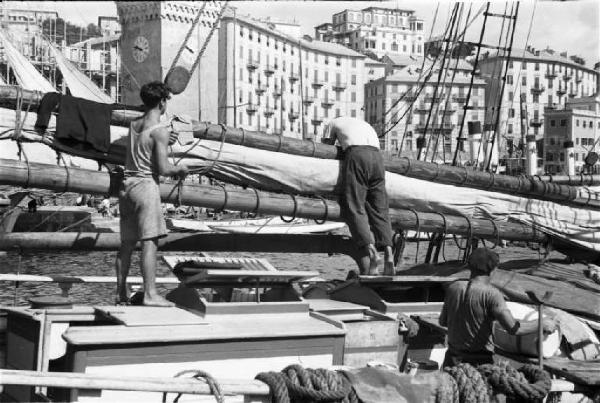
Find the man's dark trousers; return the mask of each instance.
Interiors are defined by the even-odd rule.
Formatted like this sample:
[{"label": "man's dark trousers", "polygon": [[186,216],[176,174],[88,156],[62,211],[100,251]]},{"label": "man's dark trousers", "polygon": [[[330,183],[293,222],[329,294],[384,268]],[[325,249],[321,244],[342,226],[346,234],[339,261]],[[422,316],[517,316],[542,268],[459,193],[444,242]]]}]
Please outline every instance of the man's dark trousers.
[{"label": "man's dark trousers", "polygon": [[372,243],[371,231],[373,232],[376,247],[392,246],[392,231],[388,212],[389,208],[387,194],[385,188],[385,169],[380,151],[376,148],[371,146],[350,146],[345,151],[342,175],[343,191],[342,212],[353,239],[358,246],[362,247]]}]

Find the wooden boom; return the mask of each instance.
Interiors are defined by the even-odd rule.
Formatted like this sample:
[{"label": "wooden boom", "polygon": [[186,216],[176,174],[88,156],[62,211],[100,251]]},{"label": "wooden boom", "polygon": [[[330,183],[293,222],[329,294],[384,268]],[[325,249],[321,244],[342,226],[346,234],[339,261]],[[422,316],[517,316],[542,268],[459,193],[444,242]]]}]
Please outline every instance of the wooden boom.
[{"label": "wooden boom", "polygon": [[[282,215],[321,220],[344,221],[340,216],[340,206],[336,201],[273,193],[240,188],[230,189],[197,184],[182,183],[179,187],[174,183],[161,183],[160,187],[161,199],[166,202],[224,210],[255,212],[270,215]],[[114,176],[111,184],[111,177],[108,173],[90,170],[45,164],[19,162],[14,160],[0,159],[0,184],[48,189],[56,191],[84,193],[101,195],[108,194],[116,195],[119,183]],[[390,214],[393,227],[397,229],[414,229],[418,231],[451,233],[496,241],[500,239],[542,242],[547,240],[546,235],[527,225],[515,222],[499,222],[483,219],[469,219],[465,217],[396,209],[391,209]]]},{"label": "wooden boom", "polygon": [[[404,158],[385,160],[386,171],[416,178],[441,183],[487,190],[509,194],[514,194],[557,202],[562,204],[596,209],[600,209],[600,194],[588,189],[558,183],[539,180],[535,177],[516,177],[475,170],[468,167],[457,167]],[[195,137],[266,150],[325,159],[340,159],[342,154],[339,147],[303,140],[214,124],[194,122],[193,127]],[[122,106],[124,110],[113,110],[111,124],[119,126],[128,126],[129,122],[140,116],[139,107]],[[15,108],[19,91],[17,86],[2,85],[0,89],[0,106]],[[23,108],[37,108],[43,94],[38,91],[22,90]],[[104,158],[107,162],[124,164],[123,155],[115,146],[113,158]],[[66,152],[70,151],[54,141],[50,145]],[[95,159],[103,159],[97,155]]]}]

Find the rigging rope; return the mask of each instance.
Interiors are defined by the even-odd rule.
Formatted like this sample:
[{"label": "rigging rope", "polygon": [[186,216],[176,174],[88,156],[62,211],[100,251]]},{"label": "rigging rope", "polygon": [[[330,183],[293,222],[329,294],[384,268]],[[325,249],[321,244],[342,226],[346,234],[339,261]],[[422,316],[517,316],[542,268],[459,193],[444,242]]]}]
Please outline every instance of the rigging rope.
[{"label": "rigging rope", "polygon": [[[491,100],[493,99],[491,91],[489,96],[490,102],[486,102],[486,109],[484,115],[484,119],[483,126],[482,135],[477,154],[475,161],[479,161],[480,156],[482,151],[484,142],[487,142],[488,140],[486,127],[489,127],[488,121],[493,121],[495,107],[490,108],[487,106],[492,104]],[[502,40],[504,35],[504,29],[506,21],[506,18],[502,18],[501,30],[498,37],[497,54],[498,58],[502,59],[505,55],[506,49],[502,44]],[[495,80],[498,63],[494,63],[491,76],[491,81],[496,83],[496,90],[493,95],[497,98],[498,92],[498,82],[499,81]],[[508,1],[505,4],[505,9],[503,14],[506,15],[508,8]],[[502,52],[502,56],[500,56],[500,52]],[[489,116],[491,113],[491,117]]]},{"label": "rigging rope", "polygon": [[[448,109],[448,105],[451,101],[452,91],[454,87],[455,79],[458,69],[460,59],[457,55],[455,66],[451,78],[449,86],[446,86],[445,82],[445,78],[443,88],[448,87],[448,92],[445,97],[444,104],[444,109],[441,118],[442,121],[440,129],[436,137],[435,144],[432,154],[431,162],[434,162],[437,152],[440,135],[442,135],[444,139],[442,147],[443,160],[445,164],[445,143],[444,126],[446,123],[446,117]],[[463,32],[463,37],[458,37],[458,31],[464,9],[464,4],[461,4],[460,14],[457,23],[457,31],[454,42],[458,42],[459,50],[461,49],[461,44],[463,44],[464,36],[466,29]],[[472,5],[471,4],[465,21],[468,23],[471,12]],[[438,107],[436,111],[436,115],[439,115],[439,109],[442,103],[438,103]],[[425,160],[429,149],[429,143],[425,155]],[[450,55],[451,59],[453,56],[452,51]]]},{"label": "rigging rope", "polygon": [[[430,122],[434,104],[435,104],[438,91],[441,79],[443,74],[445,74],[445,70],[444,67],[447,55],[448,50],[450,47],[450,39],[453,35],[452,32],[455,26],[457,15],[458,15],[459,3],[456,3],[453,9],[450,25],[450,30],[448,36],[448,42],[445,42],[443,57],[441,63],[438,73],[437,81],[434,90],[432,97],[431,105],[423,131],[423,133],[421,137],[422,141],[425,141],[427,130]],[[422,144],[418,151],[417,159],[420,160],[423,149]]]},{"label": "rigging rope", "polygon": [[[510,41],[508,44],[508,52],[503,76],[501,81],[502,81],[497,108],[496,119],[493,128],[494,132],[491,143],[490,148],[489,155],[486,166],[486,170],[490,170],[491,161],[498,131],[498,126],[500,122],[500,110],[502,103],[502,99],[504,91],[506,84],[506,79],[508,72],[508,65],[510,62],[511,53],[514,40],[514,36],[519,9],[520,2],[516,1],[516,9],[514,3],[511,8],[511,21],[509,22],[512,32],[511,31]],[[507,30],[507,37],[508,35],[508,28]]]}]

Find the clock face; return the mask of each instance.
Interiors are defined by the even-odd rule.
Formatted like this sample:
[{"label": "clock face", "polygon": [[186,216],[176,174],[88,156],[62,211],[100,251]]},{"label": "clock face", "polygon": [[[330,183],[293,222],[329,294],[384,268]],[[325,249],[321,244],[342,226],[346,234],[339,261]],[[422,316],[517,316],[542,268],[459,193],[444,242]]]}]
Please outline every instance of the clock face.
[{"label": "clock face", "polygon": [[149,51],[149,43],[147,39],[143,36],[138,36],[135,40],[133,44],[132,55],[135,61],[139,63],[143,62],[147,58]]}]

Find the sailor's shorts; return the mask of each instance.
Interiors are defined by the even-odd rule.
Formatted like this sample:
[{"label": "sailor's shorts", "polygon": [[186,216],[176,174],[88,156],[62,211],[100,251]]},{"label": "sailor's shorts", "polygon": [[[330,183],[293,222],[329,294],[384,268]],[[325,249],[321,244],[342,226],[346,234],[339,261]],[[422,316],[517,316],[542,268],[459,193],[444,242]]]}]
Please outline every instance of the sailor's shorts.
[{"label": "sailor's shorts", "polygon": [[119,192],[120,227],[121,241],[133,241],[146,240],[166,236],[167,230],[162,211],[159,189],[158,185],[153,178],[126,177]]}]

